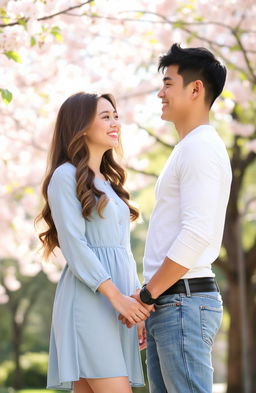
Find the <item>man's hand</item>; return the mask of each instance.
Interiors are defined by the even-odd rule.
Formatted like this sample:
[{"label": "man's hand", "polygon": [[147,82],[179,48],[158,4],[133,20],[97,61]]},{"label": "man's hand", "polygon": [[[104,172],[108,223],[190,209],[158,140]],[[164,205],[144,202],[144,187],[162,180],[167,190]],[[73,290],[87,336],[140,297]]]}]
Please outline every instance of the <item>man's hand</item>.
[{"label": "man's hand", "polygon": [[125,324],[127,328],[130,328],[136,324],[134,324],[130,323],[123,315],[119,314],[118,318],[124,326]]},{"label": "man's hand", "polygon": [[137,293],[131,295],[131,297],[135,299],[140,303],[142,304],[144,308],[146,308],[149,312],[153,311],[154,313],[155,309],[154,304],[152,305],[148,305],[142,302],[139,295],[139,292],[135,292]]}]

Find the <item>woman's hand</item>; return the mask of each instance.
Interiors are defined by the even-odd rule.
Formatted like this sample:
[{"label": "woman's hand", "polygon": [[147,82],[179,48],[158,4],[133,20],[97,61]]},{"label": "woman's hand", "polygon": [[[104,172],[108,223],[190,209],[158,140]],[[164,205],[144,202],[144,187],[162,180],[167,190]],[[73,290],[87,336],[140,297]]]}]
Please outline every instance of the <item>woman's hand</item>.
[{"label": "woman's hand", "polygon": [[137,325],[138,334],[139,346],[140,351],[146,348],[147,348],[146,330],[145,326],[145,322],[143,320],[141,323],[140,321]]},{"label": "woman's hand", "polygon": [[119,295],[115,296],[111,299],[110,300],[113,306],[129,323],[130,327],[135,324],[139,322],[144,321],[149,316],[149,312],[147,309],[134,299],[128,296],[122,295],[124,294],[119,293]]},{"label": "woman's hand", "polygon": [[[138,289],[135,294],[132,294],[131,297],[133,298],[143,306],[149,313],[151,312],[155,312],[155,306],[153,305],[148,305],[142,302],[139,295],[140,289]],[[119,316],[119,320],[124,324],[128,327],[126,328],[131,328],[134,324],[127,320],[124,315],[120,314]]]},{"label": "woman's hand", "polygon": [[135,299],[131,297],[123,295],[118,289],[110,279],[103,282],[98,288],[99,291],[108,298],[112,305],[115,309],[117,311],[129,322],[130,326],[134,325],[138,322],[145,320],[149,315],[148,309]]}]

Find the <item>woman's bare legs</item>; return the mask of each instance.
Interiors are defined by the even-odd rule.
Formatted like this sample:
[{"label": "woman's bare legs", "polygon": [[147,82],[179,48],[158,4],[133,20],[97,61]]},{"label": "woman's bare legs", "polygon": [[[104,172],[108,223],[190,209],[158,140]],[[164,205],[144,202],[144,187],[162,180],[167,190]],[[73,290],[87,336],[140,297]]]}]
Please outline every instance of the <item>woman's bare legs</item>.
[{"label": "woman's bare legs", "polygon": [[82,378],[81,377],[79,381],[74,381],[73,384],[73,393],[94,393],[90,386],[89,385],[86,379]]},{"label": "woman's bare legs", "polygon": [[78,381],[74,381],[74,393],[129,393],[133,393],[131,388],[127,377],[114,377],[112,378],[87,379],[82,378]]}]

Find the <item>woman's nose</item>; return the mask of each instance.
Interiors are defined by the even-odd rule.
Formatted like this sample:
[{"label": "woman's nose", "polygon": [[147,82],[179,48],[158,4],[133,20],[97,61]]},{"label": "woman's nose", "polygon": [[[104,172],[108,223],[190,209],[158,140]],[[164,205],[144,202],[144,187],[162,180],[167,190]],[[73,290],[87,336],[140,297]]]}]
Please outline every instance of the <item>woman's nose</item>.
[{"label": "woman's nose", "polygon": [[119,125],[119,119],[112,119],[111,124],[112,127],[118,127]]}]

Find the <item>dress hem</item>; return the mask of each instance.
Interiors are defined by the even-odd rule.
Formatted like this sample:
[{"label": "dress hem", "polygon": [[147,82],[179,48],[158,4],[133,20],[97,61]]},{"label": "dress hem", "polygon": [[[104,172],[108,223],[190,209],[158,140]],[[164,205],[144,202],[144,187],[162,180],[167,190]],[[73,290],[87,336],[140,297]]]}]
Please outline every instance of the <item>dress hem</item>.
[{"label": "dress hem", "polygon": [[[56,385],[48,385],[47,384],[46,389],[52,390],[52,389],[68,391],[72,390],[73,388],[72,386],[73,382],[79,381],[81,379],[79,378],[92,379],[101,379],[106,378],[125,377],[129,377],[126,375],[114,375],[116,376],[100,377],[87,377],[81,376],[77,379],[75,379],[71,381],[70,380],[66,381],[61,381],[60,384]],[[145,382],[143,383],[138,383],[129,381],[131,387],[143,387],[145,386]],[[70,388],[61,386],[62,384],[66,384],[70,382],[71,386]]]}]

